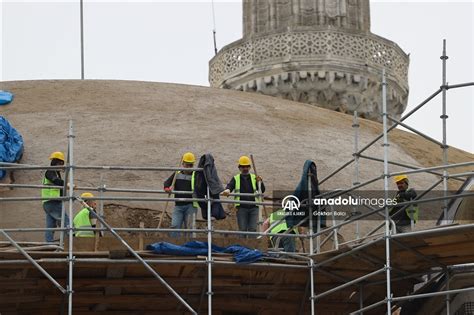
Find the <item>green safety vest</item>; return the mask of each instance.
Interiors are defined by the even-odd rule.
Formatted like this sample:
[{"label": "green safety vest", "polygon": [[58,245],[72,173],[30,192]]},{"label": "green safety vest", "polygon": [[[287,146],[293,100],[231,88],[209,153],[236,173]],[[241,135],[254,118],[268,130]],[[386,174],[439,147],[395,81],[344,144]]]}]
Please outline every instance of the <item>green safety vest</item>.
[{"label": "green safety vest", "polygon": [[[417,204],[412,204],[405,208],[405,212],[407,216],[410,220],[413,220],[415,224],[417,223],[419,216],[419,208]],[[399,202],[403,202],[408,200],[399,200],[397,196],[397,201]],[[397,211],[393,211],[393,207],[391,211],[395,212]]]},{"label": "green safety vest", "polygon": [[[195,180],[195,171],[192,172],[191,183],[191,189],[193,192],[193,199],[194,197]],[[193,207],[198,208],[199,206],[198,202],[197,201],[193,201]],[[180,171],[177,173],[181,173],[181,171]]]},{"label": "green safety vest", "polygon": [[[278,224],[270,230],[270,233],[274,234],[279,233],[283,233],[287,231],[288,227],[285,219]],[[270,226],[276,221],[277,221],[281,220],[284,216],[284,212],[281,208],[271,214],[269,218]],[[279,236],[271,236],[270,239],[274,247],[276,245],[275,242],[277,237]],[[293,229],[293,231],[297,234],[298,234],[298,230],[297,229]],[[292,232],[290,229],[289,233]]]},{"label": "green safety vest", "polygon": [[[235,193],[240,193],[240,185],[241,187],[240,176],[242,174],[238,174],[234,176],[235,184],[235,190],[234,188]],[[257,190],[257,186],[256,175],[254,174],[250,174],[252,187],[254,191],[254,194]],[[240,196],[235,196],[234,199],[235,200],[237,201],[240,200]],[[260,198],[257,198],[256,196],[255,200],[256,202],[260,202]],[[235,204],[235,208],[236,207],[240,206],[240,204]]]},{"label": "green safety vest", "polygon": [[[42,189],[41,190],[41,197],[44,198],[49,198],[47,199],[43,199],[42,201],[43,203],[47,201],[49,201],[49,199],[53,199],[59,197],[60,197],[60,189],[54,188],[44,188]],[[45,175],[43,178],[42,184],[45,185],[54,186],[54,183],[48,179],[47,179]]]},{"label": "green safety vest", "polygon": [[411,219],[409,220],[413,220],[415,224],[417,223],[419,215],[419,209],[418,205],[414,204],[413,204],[409,206],[405,209],[406,215]]},{"label": "green safety vest", "polygon": [[[277,233],[284,232],[289,229],[288,228],[286,222],[286,220],[283,220],[283,221],[271,229],[270,232],[275,234]],[[284,217],[284,213],[282,209],[276,211],[271,214],[269,219],[270,225],[276,221],[280,220]]]},{"label": "green safety vest", "polygon": [[[92,227],[92,224],[89,217],[90,210],[87,208],[83,208],[80,212],[75,215],[73,222],[74,228],[83,228],[88,227],[88,228]],[[76,237],[94,237],[94,231],[76,231],[75,234]]]}]

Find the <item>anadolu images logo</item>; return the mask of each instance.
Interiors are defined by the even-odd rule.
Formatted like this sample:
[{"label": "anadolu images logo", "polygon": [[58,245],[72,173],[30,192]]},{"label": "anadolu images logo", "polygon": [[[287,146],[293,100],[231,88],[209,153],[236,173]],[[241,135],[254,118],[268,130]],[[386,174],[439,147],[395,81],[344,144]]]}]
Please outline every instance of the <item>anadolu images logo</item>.
[{"label": "anadolu images logo", "polygon": [[287,195],[282,201],[282,207],[284,211],[292,211],[299,210],[300,205],[301,205],[300,201],[296,196],[292,195]]}]

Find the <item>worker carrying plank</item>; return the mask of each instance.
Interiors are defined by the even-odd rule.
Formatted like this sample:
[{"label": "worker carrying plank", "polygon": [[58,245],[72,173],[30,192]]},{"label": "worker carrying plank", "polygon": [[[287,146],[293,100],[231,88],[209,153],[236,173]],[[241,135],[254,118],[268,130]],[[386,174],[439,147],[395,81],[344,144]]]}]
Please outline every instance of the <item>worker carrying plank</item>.
[{"label": "worker carrying plank", "polygon": [[[396,206],[390,209],[390,215],[396,224],[397,230],[400,232],[407,232],[413,229],[418,220],[419,210],[418,206],[414,204],[406,206],[404,211],[400,211],[404,206]],[[407,175],[399,175],[394,177],[394,180],[397,186],[398,191],[395,197],[397,204],[400,203],[414,200],[417,196],[416,192],[413,188],[409,188],[409,180]]]},{"label": "worker carrying plank", "polygon": [[[242,193],[255,194],[257,191],[257,183],[261,182],[261,192],[265,193],[265,187],[261,177],[254,174],[250,173],[251,165],[251,159],[247,156],[240,156],[238,163],[239,174],[235,175],[227,185],[225,190],[221,193],[225,196],[229,196],[232,190],[236,193]],[[237,203],[235,205],[237,209],[237,222],[240,231],[244,231],[257,232],[257,223],[259,215],[259,207],[254,204],[241,204]],[[253,196],[235,196],[234,200],[241,201],[246,201],[259,202],[262,200]]]},{"label": "worker carrying plank", "polygon": [[[74,228],[96,228],[96,215],[95,207],[96,209],[96,204],[95,200],[91,199],[86,199],[88,200],[84,200],[84,207],[76,214],[74,218],[73,223]],[[92,231],[76,231],[74,234],[75,237],[94,237],[96,232]],[[81,199],[86,198],[94,198],[93,194],[89,192],[85,192],[81,194]]]},{"label": "worker carrying plank", "polygon": [[[170,228],[175,229],[187,228],[190,227],[191,223],[197,212],[198,204],[196,201],[175,201],[175,207],[172,214],[172,219]],[[195,184],[195,171],[179,171],[172,174],[164,183],[164,190],[169,193],[173,191],[185,191],[194,192]],[[181,166],[184,168],[193,168],[196,160],[194,153],[188,152],[182,156]],[[174,198],[193,198],[193,193],[176,193]],[[178,237],[180,233],[171,233],[171,237]]]},{"label": "worker carrying plank", "polygon": [[[63,189],[59,188],[41,188],[42,205],[46,215],[46,228],[54,228],[61,226],[62,206],[62,201],[54,198],[63,197]],[[47,170],[42,180],[42,185],[47,186],[64,186],[64,181],[61,177],[61,173],[64,170]],[[52,166],[63,166],[65,163],[65,157],[63,152],[55,151],[49,157],[51,167]],[[54,242],[54,231],[47,231],[45,233],[45,242]],[[65,221],[64,226],[68,226],[69,220],[68,216],[65,213]]]}]

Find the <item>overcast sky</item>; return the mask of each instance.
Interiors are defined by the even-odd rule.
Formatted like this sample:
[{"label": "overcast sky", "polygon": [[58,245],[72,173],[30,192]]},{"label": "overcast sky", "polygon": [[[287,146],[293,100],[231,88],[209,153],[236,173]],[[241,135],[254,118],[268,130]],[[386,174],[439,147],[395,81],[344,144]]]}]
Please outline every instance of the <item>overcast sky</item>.
[{"label": "overcast sky", "polygon": [[[208,86],[208,61],[213,55],[212,31],[213,25],[211,1],[109,1],[85,0],[85,70],[87,79],[115,79],[169,82]],[[396,42],[405,52],[410,53],[410,70],[409,74],[410,92],[408,110],[414,107],[441,86],[441,64],[442,38],[448,39],[448,80],[450,84],[474,81],[474,1],[380,1],[371,1],[371,32]],[[80,79],[79,22],[79,0],[26,1],[20,0],[0,0],[1,31],[0,74],[1,81],[40,79]],[[448,91],[448,144],[474,152],[474,87]],[[242,37],[242,1],[215,0],[217,43],[219,48]],[[405,122],[441,141],[441,96]]]}]

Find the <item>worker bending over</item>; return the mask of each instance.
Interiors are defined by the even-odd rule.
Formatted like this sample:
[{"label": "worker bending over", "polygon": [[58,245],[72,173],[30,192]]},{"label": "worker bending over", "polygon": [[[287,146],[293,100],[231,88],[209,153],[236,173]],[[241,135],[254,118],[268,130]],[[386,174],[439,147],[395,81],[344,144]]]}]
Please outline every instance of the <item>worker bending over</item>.
[{"label": "worker bending over", "polygon": [[[292,234],[298,234],[298,228],[296,227],[289,229],[286,223],[285,216],[285,212],[283,209],[279,209],[272,213],[264,222],[262,227],[264,231],[268,231],[268,233],[275,234],[279,233]],[[273,248],[283,248],[285,252],[296,252],[295,237],[283,236],[271,236],[270,238]]]},{"label": "worker bending over", "polygon": [[[74,218],[73,223],[74,228],[96,228],[96,215],[95,207],[96,209],[96,204],[95,200],[89,199],[84,201],[85,205],[76,215]],[[95,237],[95,231],[75,231],[74,237]],[[85,192],[81,194],[81,198],[92,198],[94,197],[93,193]]]}]

